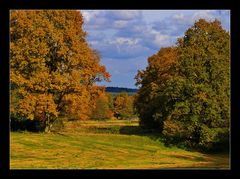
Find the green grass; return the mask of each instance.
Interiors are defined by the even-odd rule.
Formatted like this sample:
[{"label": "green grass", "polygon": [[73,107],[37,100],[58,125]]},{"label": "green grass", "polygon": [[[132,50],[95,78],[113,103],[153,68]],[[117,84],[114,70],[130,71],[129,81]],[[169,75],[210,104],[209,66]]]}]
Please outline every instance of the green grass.
[{"label": "green grass", "polygon": [[138,127],[138,121],[116,120],[110,121],[91,121],[65,122],[65,129],[58,133],[49,133],[11,132],[10,139],[10,169],[29,168],[75,169],[153,169],[176,168],[210,168],[229,169],[229,156],[226,154],[206,154],[195,152],[186,151],[175,147],[167,147],[159,140],[154,139],[148,135],[141,132]]}]

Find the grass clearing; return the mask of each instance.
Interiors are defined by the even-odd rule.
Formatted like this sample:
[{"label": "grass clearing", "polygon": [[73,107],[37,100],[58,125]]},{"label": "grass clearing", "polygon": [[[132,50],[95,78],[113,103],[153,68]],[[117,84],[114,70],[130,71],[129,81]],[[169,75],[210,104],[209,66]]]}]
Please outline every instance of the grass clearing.
[{"label": "grass clearing", "polygon": [[167,147],[159,140],[154,140],[147,135],[138,135],[138,121],[116,120],[110,121],[85,121],[69,122],[65,123],[65,129],[58,133],[48,133],[11,132],[10,139],[10,169],[34,168],[45,169],[153,169],[176,168],[194,168],[229,169],[229,158],[228,154],[205,154],[198,152],[192,152],[183,150],[176,147]]}]

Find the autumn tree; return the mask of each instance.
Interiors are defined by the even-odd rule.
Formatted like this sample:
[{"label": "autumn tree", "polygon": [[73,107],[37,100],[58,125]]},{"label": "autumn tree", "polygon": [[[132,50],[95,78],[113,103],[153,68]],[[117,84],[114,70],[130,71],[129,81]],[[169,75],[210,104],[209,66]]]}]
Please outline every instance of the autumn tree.
[{"label": "autumn tree", "polygon": [[122,119],[126,118],[130,118],[134,116],[133,101],[133,97],[128,95],[128,93],[124,92],[119,93],[115,98],[114,101],[114,113],[115,117]]},{"label": "autumn tree", "polygon": [[[168,79],[157,84],[151,79],[161,74],[161,71],[165,67],[159,66],[160,72],[153,71],[150,73],[151,63],[150,61],[146,71],[139,72],[137,77],[138,82],[141,86],[137,99],[135,103],[139,113],[143,126],[159,128],[164,135],[168,142],[181,144],[205,150],[210,150],[221,146],[228,147],[230,111],[230,48],[229,43],[230,37],[228,32],[221,27],[221,23],[217,20],[211,22],[201,19],[185,32],[185,36],[179,39],[176,46],[177,56],[167,72]],[[144,108],[144,101],[150,106],[148,108]],[[156,104],[155,101],[159,101],[159,108]]]},{"label": "autumn tree", "polygon": [[91,95],[87,89],[85,88],[83,88],[80,93],[76,94],[68,94],[63,97],[63,101],[64,107],[61,111],[63,115],[63,116],[67,116],[69,120],[84,120],[89,118],[90,117],[92,108],[91,107]]},{"label": "autumn tree", "polygon": [[81,106],[80,98],[88,97],[83,103],[84,105],[90,94],[85,91],[91,91],[96,81],[108,80],[109,76],[104,66],[100,65],[99,60],[99,55],[93,50],[89,46],[86,41],[86,32],[82,30],[83,20],[81,13],[75,10],[12,10],[10,13],[10,69],[11,97],[11,116],[15,118],[26,118],[32,120],[39,119],[46,124],[46,131],[48,131],[53,121],[56,120],[59,114],[63,110],[65,103],[64,98],[77,102]]},{"label": "autumn tree", "polygon": [[134,101],[134,105],[140,118],[140,126],[147,128],[156,128],[162,130],[163,126],[163,122],[166,117],[167,113],[166,104],[166,98],[162,92],[163,92],[166,87],[167,82],[173,74],[175,72],[171,72],[172,64],[176,61],[177,57],[177,51],[176,47],[170,47],[166,48],[161,48],[159,52],[148,58],[148,65],[146,69],[138,72],[137,76],[135,77],[137,81],[136,85],[139,85],[140,87]]},{"label": "autumn tree", "polygon": [[111,98],[110,98],[107,93],[102,93],[97,97],[96,102],[93,108],[91,117],[92,119],[101,120],[110,119],[113,115],[113,111],[111,109],[111,100],[110,102]]}]

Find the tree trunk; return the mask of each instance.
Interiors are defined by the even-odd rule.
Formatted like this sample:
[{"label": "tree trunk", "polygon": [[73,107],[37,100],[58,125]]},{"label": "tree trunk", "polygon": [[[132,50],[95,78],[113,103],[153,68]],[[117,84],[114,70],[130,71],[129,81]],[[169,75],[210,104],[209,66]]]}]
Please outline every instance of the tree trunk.
[{"label": "tree trunk", "polygon": [[48,133],[50,133],[50,127],[47,125],[45,128],[45,132]]},{"label": "tree trunk", "polygon": [[48,114],[46,116],[45,127],[45,131],[46,133],[50,133],[50,127],[51,129],[50,120]]}]

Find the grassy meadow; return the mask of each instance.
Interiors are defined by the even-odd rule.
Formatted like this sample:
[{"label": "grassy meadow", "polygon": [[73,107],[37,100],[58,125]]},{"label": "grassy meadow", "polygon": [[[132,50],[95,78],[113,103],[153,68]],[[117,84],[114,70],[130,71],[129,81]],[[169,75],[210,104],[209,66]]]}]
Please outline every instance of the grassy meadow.
[{"label": "grassy meadow", "polygon": [[11,132],[10,137],[10,168],[13,169],[96,169],[157,169],[176,168],[229,169],[229,158],[228,154],[205,154],[198,152],[192,152],[183,150],[176,147],[166,147],[157,136],[146,133],[142,133],[138,125],[138,121],[116,120],[108,121],[77,121],[65,122],[65,128],[61,131],[57,133],[42,133],[20,132]]}]

